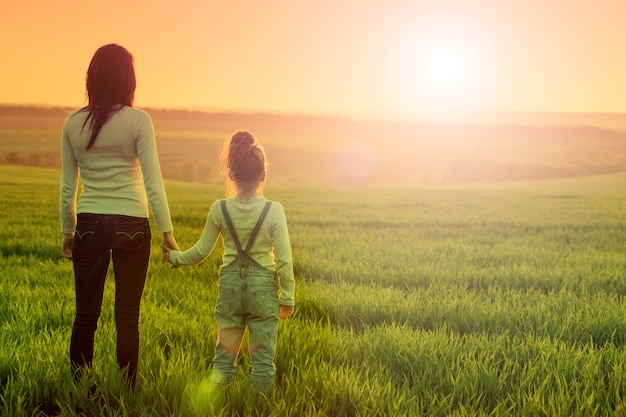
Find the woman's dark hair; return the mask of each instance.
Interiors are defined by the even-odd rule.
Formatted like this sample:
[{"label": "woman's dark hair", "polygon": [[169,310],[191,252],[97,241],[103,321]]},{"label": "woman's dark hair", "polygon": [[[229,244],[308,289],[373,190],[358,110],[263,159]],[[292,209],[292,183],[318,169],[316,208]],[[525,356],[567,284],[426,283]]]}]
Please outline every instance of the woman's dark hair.
[{"label": "woman's dark hair", "polygon": [[124,106],[132,107],[136,85],[134,66],[134,59],[128,50],[118,44],[109,44],[99,48],[92,58],[86,76],[86,93],[88,97],[88,106],[82,109],[89,112],[83,127],[89,122],[91,133],[87,147],[87,151],[93,145],[101,129],[113,112]]},{"label": "woman's dark hair", "polygon": [[227,143],[222,154],[222,162],[224,169],[229,179],[233,181],[240,187],[247,185],[256,185],[257,181],[263,181],[266,170],[266,157],[265,152],[262,146],[256,139],[251,132],[242,130],[243,131],[237,131]]}]

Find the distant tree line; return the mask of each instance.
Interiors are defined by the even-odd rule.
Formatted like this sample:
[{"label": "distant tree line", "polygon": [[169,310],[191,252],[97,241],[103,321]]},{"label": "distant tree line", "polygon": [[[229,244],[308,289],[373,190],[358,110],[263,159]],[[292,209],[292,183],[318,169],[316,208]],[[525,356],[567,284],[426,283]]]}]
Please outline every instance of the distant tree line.
[{"label": "distant tree line", "polygon": [[[166,160],[161,162],[161,167],[164,178],[172,180],[210,184],[216,184],[221,182],[218,170],[213,164],[188,160],[176,161],[170,161]],[[0,164],[5,165],[10,165],[27,166],[43,168],[53,168],[60,169],[62,164],[60,155],[29,152],[10,152],[6,154],[0,154]]]},{"label": "distant tree line", "polygon": [[[536,163],[500,163],[492,160],[462,159],[448,161],[446,165],[440,167],[439,173],[428,177],[424,174],[415,178],[398,177],[391,172],[377,172],[362,178],[354,178],[336,173],[322,178],[319,172],[308,172],[301,170],[291,176],[282,171],[277,177],[273,177],[272,182],[277,185],[292,185],[317,183],[322,182],[318,185],[384,185],[389,183],[399,185],[416,185],[420,183],[439,184],[447,184],[469,182],[533,180],[609,174],[626,171],[626,153],[620,153],[610,156],[591,158],[587,160],[561,161],[557,163],[540,162]],[[165,159],[160,162],[164,179],[216,185],[223,183],[223,178],[216,164],[187,159],[183,160],[169,160]],[[61,168],[61,155],[31,152],[10,152],[6,154],[0,154],[0,164],[38,167],[43,168]]]},{"label": "distant tree line", "polygon": [[218,169],[213,164],[189,160],[177,161],[170,161],[166,160],[161,162],[161,167],[164,178],[171,180],[209,184],[216,184],[220,182]]},{"label": "distant tree line", "polygon": [[492,181],[536,180],[610,174],[626,171],[626,154],[622,154],[606,160],[602,160],[550,163],[508,163],[500,164],[493,161],[467,160],[460,159],[450,162],[442,179],[443,183],[475,182]]},{"label": "distant tree line", "polygon": [[32,152],[28,153],[16,152],[10,152],[6,154],[0,154],[0,164],[11,165],[17,165],[47,168],[61,168],[61,159],[60,155],[36,153]]}]

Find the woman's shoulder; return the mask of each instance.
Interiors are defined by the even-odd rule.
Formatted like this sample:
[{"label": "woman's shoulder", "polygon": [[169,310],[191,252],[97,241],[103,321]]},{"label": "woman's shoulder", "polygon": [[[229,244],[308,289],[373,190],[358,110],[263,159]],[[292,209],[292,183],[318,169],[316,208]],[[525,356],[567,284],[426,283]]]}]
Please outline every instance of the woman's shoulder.
[{"label": "woman's shoulder", "polygon": [[63,125],[63,130],[64,134],[76,131],[83,128],[88,112],[84,108],[80,108],[69,112],[67,115]]},{"label": "woman's shoulder", "polygon": [[133,107],[124,107],[121,112],[130,117],[132,117],[138,119],[142,119],[151,120],[151,118],[150,114],[146,111],[142,109]]},{"label": "woman's shoulder", "polygon": [[[152,118],[148,112],[142,109],[133,107],[129,107],[127,106],[117,111],[118,114],[137,120],[142,120],[151,122]],[[83,107],[70,111],[67,115],[66,119],[66,123],[75,121],[84,122],[84,119],[88,116],[89,112],[87,107]]]},{"label": "woman's shoulder", "polygon": [[67,114],[65,122],[67,123],[72,121],[76,119],[81,116],[83,116],[82,118],[86,117],[88,113],[88,112],[85,107],[81,108],[75,109],[67,113]]},{"label": "woman's shoulder", "polygon": [[83,108],[77,108],[73,110],[72,110],[67,114],[67,118],[71,118],[79,114],[87,114],[88,112],[87,108],[85,107],[81,107]]}]

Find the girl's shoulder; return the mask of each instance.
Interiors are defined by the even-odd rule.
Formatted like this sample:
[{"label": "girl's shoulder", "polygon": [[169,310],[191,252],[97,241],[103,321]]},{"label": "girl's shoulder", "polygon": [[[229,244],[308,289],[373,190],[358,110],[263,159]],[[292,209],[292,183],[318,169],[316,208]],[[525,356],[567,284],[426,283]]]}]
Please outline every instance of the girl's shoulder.
[{"label": "girl's shoulder", "polygon": [[267,202],[271,202],[271,204],[270,208],[268,212],[268,217],[274,219],[274,221],[281,221],[285,218],[285,214],[284,209],[281,203],[277,201],[271,200],[266,200]]},{"label": "girl's shoulder", "polygon": [[271,207],[279,210],[283,210],[283,206],[282,205],[279,201],[271,200],[266,200],[266,201],[271,203]]},{"label": "girl's shoulder", "polygon": [[268,202],[271,203],[270,210],[270,214],[273,212],[280,213],[284,213],[284,209],[280,202],[271,200],[264,197],[258,197],[246,202],[241,201],[236,197],[227,197],[227,198],[215,200],[211,206],[209,212],[222,212],[223,210],[222,206],[225,205],[227,211],[235,211],[256,213],[264,207]]}]

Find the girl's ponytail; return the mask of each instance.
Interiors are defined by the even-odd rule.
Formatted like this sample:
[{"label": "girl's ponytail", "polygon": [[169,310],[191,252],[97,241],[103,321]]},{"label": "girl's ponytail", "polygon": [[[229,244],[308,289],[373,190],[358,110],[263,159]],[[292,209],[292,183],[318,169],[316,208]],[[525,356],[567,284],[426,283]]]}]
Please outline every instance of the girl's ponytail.
[{"label": "girl's ponytail", "polygon": [[228,153],[228,168],[231,170],[241,164],[240,161],[244,161],[255,145],[256,140],[250,131],[238,131],[231,137]]},{"label": "girl's ponytail", "polygon": [[256,185],[264,179],[266,168],[266,161],[265,152],[262,146],[255,138],[251,132],[242,130],[235,133],[227,143],[222,154],[222,162],[224,170],[229,180],[231,180],[240,188],[252,185]]}]

